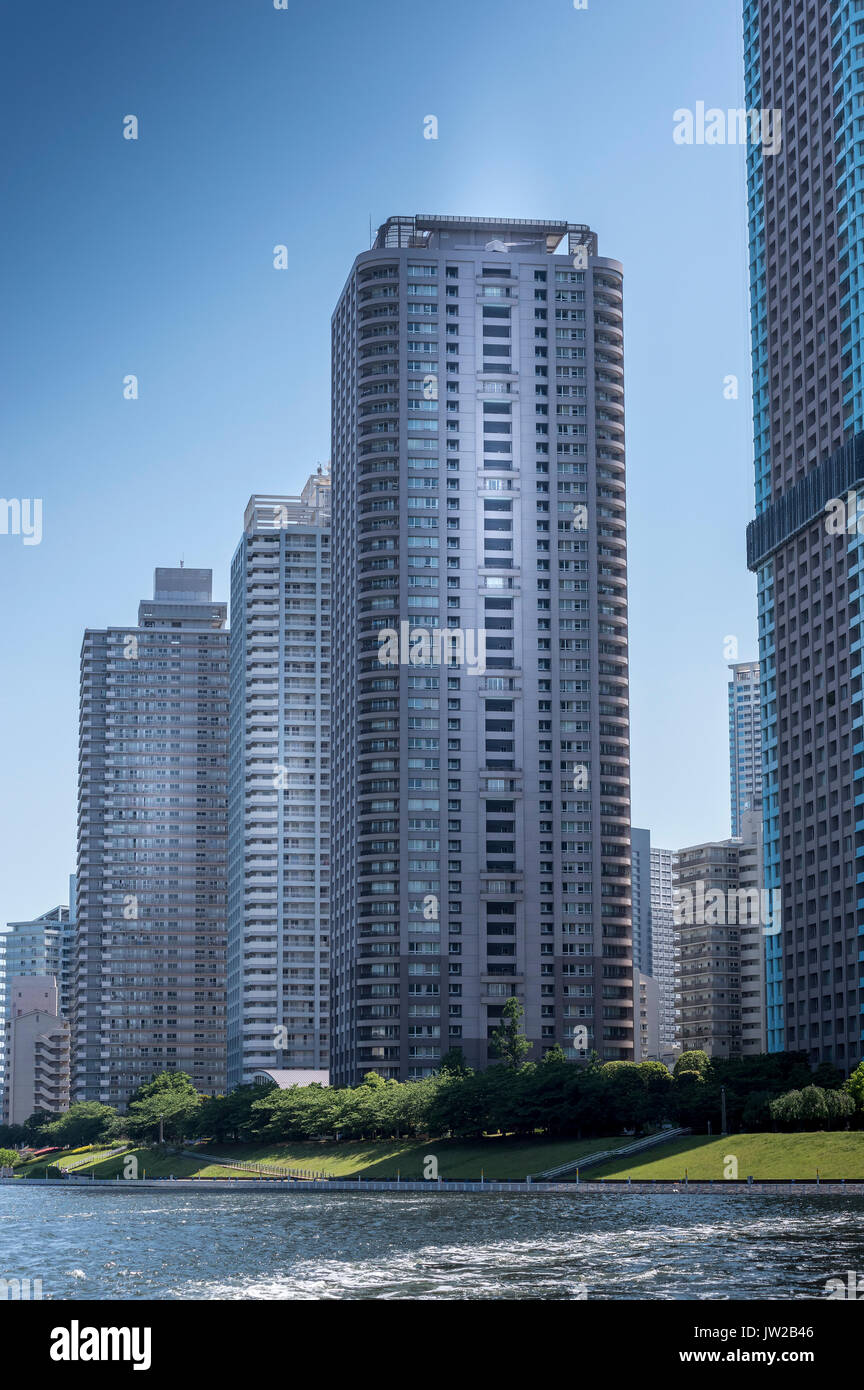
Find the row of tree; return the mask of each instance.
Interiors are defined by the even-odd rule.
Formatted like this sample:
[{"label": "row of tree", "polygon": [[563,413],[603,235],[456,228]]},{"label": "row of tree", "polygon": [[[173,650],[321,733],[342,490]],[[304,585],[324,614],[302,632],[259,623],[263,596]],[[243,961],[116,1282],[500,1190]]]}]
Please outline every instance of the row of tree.
[{"label": "row of tree", "polygon": [[401,1084],[370,1072],[355,1088],[243,1086],[224,1096],[204,1097],[184,1073],[161,1073],[134,1093],[125,1114],[91,1101],[74,1105],[61,1117],[36,1114],[23,1126],[0,1126],[0,1146],[77,1147],[121,1137],[143,1143],[209,1137],[218,1141],[275,1142],[318,1138],[355,1139],[450,1135],[469,1138],[497,1132],[589,1137],[650,1130],[669,1122],[699,1131],[720,1133],[724,1103],[728,1130],[864,1128],[864,1062],[846,1082],[841,1072],[825,1063],[812,1070],[804,1053],[769,1054],[737,1060],[709,1059],[704,1052],[683,1053],[671,1074],[661,1063],[600,1062],[596,1058],[577,1066],[554,1050],[538,1063],[523,1063],[516,1055],[481,1072],[470,1071],[457,1051],[446,1055],[436,1076]]},{"label": "row of tree", "polygon": [[777,1128],[791,1131],[814,1130],[837,1130],[847,1128],[856,1113],[856,1105],[852,1094],[847,1089],[837,1090],[825,1089],[810,1084],[802,1090],[793,1090],[770,1102],[770,1113]]}]

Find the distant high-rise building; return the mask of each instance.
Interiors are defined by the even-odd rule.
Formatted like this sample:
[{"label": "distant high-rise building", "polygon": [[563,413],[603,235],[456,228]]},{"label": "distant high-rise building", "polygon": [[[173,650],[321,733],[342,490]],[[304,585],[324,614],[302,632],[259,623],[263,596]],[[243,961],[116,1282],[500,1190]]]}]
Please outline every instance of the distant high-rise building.
[{"label": "distant high-rise building", "polygon": [[[5,949],[5,972],[8,979],[14,976],[53,976],[57,979],[59,1012],[61,1016],[68,1016],[70,1004],[70,976],[74,950],[74,916],[67,905],[61,905],[29,921],[7,923],[2,939]],[[74,876],[70,882],[74,888]]]},{"label": "distant high-rise building", "polygon": [[741,834],[742,817],[749,812],[762,810],[760,685],[758,661],[731,664],[732,677],[728,684],[731,825],[733,838]]},{"label": "distant high-rise building", "polygon": [[743,817],[748,840],[737,837],[681,849],[673,858],[673,899],[675,948],[676,1033],[679,1050],[700,1049],[715,1057],[732,1058],[764,1051],[764,973],[761,969],[765,941],[774,926],[773,900],[767,900],[760,888],[761,850],[757,812]]},{"label": "distant high-rise building", "polygon": [[762,727],[765,886],[782,894],[783,932],[767,938],[768,1048],[795,1051],[852,1070],[862,1058],[864,992],[859,957],[864,920],[860,884],[864,863],[864,832],[859,806],[864,790],[864,764],[858,751],[864,714],[861,670],[863,538],[857,512],[864,479],[864,238],[860,188],[864,159],[859,93],[864,71],[861,0],[746,0],[744,8],[745,99],[748,109],[782,115],[782,145],[771,152],[755,142],[748,150],[748,177],[756,511],[747,533],[748,565],[758,577]]},{"label": "distant high-rise building", "polygon": [[[5,1031],[2,1024],[9,1015],[9,999],[8,982],[14,977],[51,976],[56,978],[59,994],[59,1011],[62,1017],[68,1017],[74,941],[74,912],[71,918],[69,906],[61,905],[30,921],[10,922],[0,934],[0,1092],[5,1080]],[[74,875],[70,879],[70,890],[74,893]]]},{"label": "distant high-rise building", "polygon": [[29,975],[25,977],[11,976],[8,981],[8,1015],[3,1023],[7,1066],[2,1108],[3,1123],[20,1126],[36,1111],[58,1114],[70,1108],[70,1024],[59,1016],[59,995],[55,975]]},{"label": "distant high-rise building", "polygon": [[637,1019],[635,1061],[660,1060],[659,1007],[659,988],[656,979],[637,970],[634,979],[634,997]]},{"label": "distant high-rise building", "polygon": [[5,934],[0,934],[0,1113],[2,1113],[2,1099],[5,1086],[6,1059],[5,1054],[6,1043],[4,1022],[6,1017],[6,1013],[8,993],[8,980],[5,962]]},{"label": "distant high-rise building", "polygon": [[[779,918],[775,923],[773,909],[770,914],[771,920],[757,925],[745,924],[741,929],[741,996],[742,1052],[745,1056],[763,1053],[767,1050],[766,1015],[766,963],[765,952],[766,928],[776,928],[782,926]],[[739,857],[739,890],[752,890],[763,891],[762,832],[761,809],[744,812],[742,818]]]},{"label": "distant high-rise building", "polygon": [[157,568],[153,599],[140,602],[137,626],[85,631],[81,660],[77,908],[73,1010],[74,1098],[124,1106],[135,1087],[165,1069],[186,1072],[202,1092],[217,1093],[225,1089],[225,1019],[228,647],[225,603],[212,601],[211,570]]},{"label": "distant high-rise building", "polygon": [[[676,915],[683,890],[693,894],[695,921],[675,922],[676,1037],[680,1051],[701,1050],[713,1057],[730,1058],[741,1056],[740,945],[738,928],[727,925],[725,904],[738,887],[738,844],[728,840],[684,848],[674,856],[673,874]],[[725,905],[722,914],[707,915],[699,906],[707,894],[721,893]]]},{"label": "distant high-rise building", "polygon": [[661,1054],[674,1051],[676,1040],[675,1017],[675,946],[673,908],[672,851],[651,845],[650,852],[650,891],[652,958],[653,975],[658,987],[659,1027],[659,1047]]},{"label": "distant high-rise building", "polygon": [[649,830],[632,827],[631,831],[633,951],[634,968],[635,1054],[635,1061],[660,1058],[660,990],[658,981],[653,977],[652,886],[652,862]]},{"label": "distant high-rise building", "polygon": [[648,976],[652,975],[651,900],[651,858],[650,831],[633,827],[631,831],[632,877],[632,928],[634,971],[639,971]]},{"label": "distant high-rise building", "polygon": [[558,1044],[575,1060],[574,1027],[588,1028],[588,1046],[605,1059],[633,1059],[634,1039],[631,933],[622,279],[620,263],[598,256],[596,236],[587,225],[514,219],[406,215],[387,219],[371,249],[357,256],[333,316],[333,741],[333,1082],[345,1085],[373,1069],[387,1077],[419,1077],[434,1071],[451,1047],[480,1069],[496,1058],[491,1040],[510,996],[520,999],[533,1058]]},{"label": "distant high-rise building", "polygon": [[329,1064],[329,856],[330,584],[329,477],[320,470],[305,486],[301,497],[253,495],[246,509],[243,533],[231,569],[231,692],[229,758],[228,943],[228,1081],[230,1086],[253,1081],[259,1072],[325,1072]]}]

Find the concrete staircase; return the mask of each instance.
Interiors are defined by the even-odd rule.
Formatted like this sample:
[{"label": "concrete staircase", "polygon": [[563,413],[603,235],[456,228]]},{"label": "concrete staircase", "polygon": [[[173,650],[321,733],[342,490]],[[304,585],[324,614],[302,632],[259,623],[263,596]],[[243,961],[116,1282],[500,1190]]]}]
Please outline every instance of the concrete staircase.
[{"label": "concrete staircase", "polygon": [[658,1133],[639,1140],[625,1147],[591,1154],[571,1161],[555,1168],[529,1175],[529,1181],[554,1179],[577,1169],[580,1174],[587,1168],[599,1165],[613,1158],[628,1156],[671,1141],[691,1133],[689,1128],[666,1129]]}]

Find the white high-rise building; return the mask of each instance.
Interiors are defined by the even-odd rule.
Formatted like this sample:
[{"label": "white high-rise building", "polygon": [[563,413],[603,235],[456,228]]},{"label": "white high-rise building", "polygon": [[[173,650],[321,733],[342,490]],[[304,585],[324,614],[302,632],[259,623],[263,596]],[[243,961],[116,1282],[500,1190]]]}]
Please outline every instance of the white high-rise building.
[{"label": "white high-rise building", "polygon": [[732,837],[741,836],[743,815],[753,811],[761,813],[762,803],[760,684],[760,668],[758,660],[731,664],[732,677],[728,684],[731,827]]},{"label": "white high-rise building", "polygon": [[252,495],[245,511],[243,534],[231,568],[231,707],[229,749],[228,967],[228,1083],[232,1086],[253,1081],[257,1074],[274,1070],[324,1072],[329,1066],[329,951],[330,479],[321,469],[308,480],[300,497]]},{"label": "white high-rise building", "polygon": [[653,978],[657,981],[659,996],[659,1046],[661,1055],[673,1051],[676,1046],[675,985],[675,949],[673,903],[673,851],[651,845],[650,850],[650,882],[652,965]]},{"label": "white high-rise building", "polygon": [[[782,925],[779,912],[775,920],[768,922],[747,922],[741,928],[741,1025],[742,1051],[745,1056],[767,1052],[765,927],[769,928],[773,935],[779,935]],[[741,819],[741,846],[739,850],[739,888],[763,891],[762,822],[761,809],[744,812]]]},{"label": "white high-rise building", "polygon": [[0,935],[0,1093],[3,1089],[5,1076],[5,1030],[2,1023],[9,1017],[10,1002],[9,983],[13,977],[46,976],[56,978],[59,1014],[68,1019],[71,1000],[71,975],[74,956],[74,904],[75,878],[70,875],[70,894],[73,905],[72,912],[66,904],[54,908],[32,920],[8,923]]},{"label": "white high-rise building", "polygon": [[650,848],[650,830],[633,827],[631,831],[634,978],[638,971],[647,976],[653,975],[652,954],[650,879],[651,873]]},{"label": "white high-rise building", "polygon": [[[70,1007],[71,966],[74,953],[74,904],[72,910],[65,904],[54,908],[32,920],[8,923],[1,939],[4,947],[6,978],[44,975],[56,977],[59,994],[58,998],[60,1015],[66,1017]],[[69,881],[74,894],[74,875]]]}]

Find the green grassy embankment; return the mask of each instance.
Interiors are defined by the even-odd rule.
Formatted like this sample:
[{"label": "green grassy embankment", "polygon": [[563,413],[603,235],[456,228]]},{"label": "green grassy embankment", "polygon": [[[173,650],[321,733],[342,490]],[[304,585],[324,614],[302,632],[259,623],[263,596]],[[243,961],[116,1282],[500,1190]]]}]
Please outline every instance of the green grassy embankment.
[{"label": "green grassy embankment", "polygon": [[479,1178],[481,1174],[490,1181],[505,1178],[524,1179],[526,1175],[557,1166],[581,1156],[626,1144],[628,1139],[558,1140],[498,1137],[478,1141],[438,1140],[409,1140],[267,1144],[211,1144],[196,1157],[178,1156],[146,1148],[131,1148],[122,1155],[76,1169],[76,1175],[114,1178],[123,1175],[129,1155],[136,1156],[140,1177],[253,1177],[247,1170],[230,1168],[210,1162],[210,1154],[247,1163],[269,1165],[311,1175],[320,1173],[330,1177],[359,1177],[370,1179],[422,1179],[428,1156],[438,1159],[438,1174],[445,1179]]},{"label": "green grassy embankment", "polygon": [[[242,1170],[225,1168],[209,1163],[205,1156],[198,1159],[163,1152],[156,1148],[130,1146],[122,1152],[107,1158],[96,1152],[92,1161],[77,1167],[70,1172],[70,1177],[88,1177],[106,1178],[123,1177],[128,1170],[127,1161],[131,1156],[138,1161],[137,1177],[149,1177],[242,1176]],[[20,1165],[15,1170],[15,1177],[35,1179],[56,1176],[56,1167],[67,1170],[73,1156],[61,1153]]]},{"label": "green grassy embankment", "polygon": [[860,1131],[793,1133],[742,1133],[720,1138],[694,1136],[677,1140],[618,1161],[613,1160],[586,1171],[586,1181],[604,1178],[682,1180],[687,1173],[688,1179],[720,1181],[735,1174],[729,1158],[737,1159],[737,1179],[814,1180],[818,1176],[822,1179],[864,1179],[864,1132]]},{"label": "green grassy embankment", "polygon": [[[88,1170],[91,1165],[105,1157],[110,1147],[103,1144],[96,1147],[89,1153],[85,1150],[63,1150],[18,1164],[15,1168],[15,1177],[44,1178],[48,1169],[81,1172]],[[78,1168],[79,1161],[83,1165]]]},{"label": "green grassy embankment", "polygon": [[[519,1179],[610,1148],[624,1147],[633,1140],[623,1137],[585,1140],[490,1136],[481,1140],[467,1141],[443,1139],[265,1144],[211,1144],[192,1158],[145,1147],[132,1147],[108,1159],[95,1150],[91,1161],[74,1170],[74,1176],[123,1177],[130,1156],[137,1160],[139,1177],[253,1177],[246,1169],[226,1167],[211,1161],[212,1156],[331,1177],[361,1177],[367,1179],[421,1179],[429,1169],[427,1158],[435,1157],[442,1179]],[[762,1133],[736,1134],[725,1138],[690,1136],[585,1171],[583,1180],[626,1179],[691,1180],[722,1180],[736,1174],[729,1160],[737,1160],[737,1179],[790,1180],[837,1179],[864,1180],[864,1131],[784,1134]],[[53,1166],[65,1167],[85,1154],[65,1152],[17,1166],[15,1176],[37,1179]]]},{"label": "green grassy embankment", "polygon": [[369,1179],[418,1179],[423,1177],[427,1156],[437,1158],[439,1176],[446,1180],[477,1179],[482,1175],[487,1179],[524,1179],[526,1175],[561,1165],[584,1155],[626,1145],[630,1140],[624,1137],[586,1140],[513,1137],[498,1136],[472,1141],[440,1139],[342,1142],[338,1143],[287,1143],[283,1145],[210,1145],[213,1154],[252,1162],[273,1164],[334,1177],[361,1177]]}]

